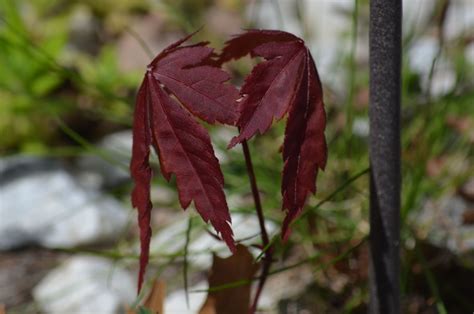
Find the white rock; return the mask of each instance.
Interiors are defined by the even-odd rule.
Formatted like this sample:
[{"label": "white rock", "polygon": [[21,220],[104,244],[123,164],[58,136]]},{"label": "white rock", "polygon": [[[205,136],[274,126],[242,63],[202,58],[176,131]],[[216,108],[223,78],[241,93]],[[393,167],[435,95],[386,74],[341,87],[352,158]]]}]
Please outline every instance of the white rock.
[{"label": "white rock", "polygon": [[186,299],[186,293],[184,289],[178,290],[172,293],[166,297],[164,308],[164,313],[179,314],[193,314],[197,313],[203,304],[207,297],[207,292],[191,292],[194,291],[203,290],[207,290],[209,286],[207,282],[203,281],[189,288],[189,307],[187,306]]},{"label": "white rock", "polygon": [[457,76],[453,66],[451,62],[443,58],[437,62],[435,69],[433,73],[433,77],[431,83],[430,91],[430,95],[436,98],[447,94],[455,88]]},{"label": "white rock", "polygon": [[[447,40],[453,40],[464,32],[474,29],[474,2],[471,0],[455,0],[451,2],[447,13],[444,30],[444,35]],[[420,33],[420,31],[424,31],[427,24],[432,17],[433,11],[437,5],[435,1],[431,0],[403,0],[403,29],[405,34],[412,32]]]},{"label": "white rock", "polygon": [[[430,95],[434,97],[440,97],[450,92],[455,87],[456,81],[456,73],[453,65],[444,55],[440,55],[435,65],[431,82],[429,80],[430,73],[434,58],[437,56],[439,47],[438,41],[434,36],[420,37],[420,39],[410,47],[409,54],[409,63],[412,70],[420,75],[421,79],[421,87],[425,92],[430,87]],[[430,82],[432,86],[428,86]]]},{"label": "white rock", "polygon": [[116,199],[81,188],[67,172],[61,169],[56,169],[49,171],[40,171],[18,177],[2,183],[0,191],[0,250],[6,250],[31,243],[36,243],[46,247],[71,247],[114,240],[126,227],[128,214],[126,210]]},{"label": "white rock", "polygon": [[354,134],[362,138],[368,138],[370,129],[370,127],[368,119],[360,117],[355,119],[353,124],[352,131]]},{"label": "white rock", "polygon": [[467,34],[474,29],[474,2],[471,0],[454,0],[451,4],[447,14],[444,30],[444,35],[447,40],[453,40],[462,35],[463,34]]},{"label": "white rock", "polygon": [[[348,12],[352,12],[354,5],[354,1],[338,0],[328,0],[318,1],[306,0],[303,13],[305,22],[309,24],[307,26],[311,31],[311,38],[307,38],[307,44],[311,50],[317,66],[323,84],[330,86],[339,94],[343,95],[347,93],[347,82],[348,76],[347,67],[340,66],[350,52],[351,46],[350,37],[346,35],[352,28],[351,20],[343,11]],[[359,37],[359,41],[364,39]]]},{"label": "white rock", "polygon": [[124,269],[108,260],[99,257],[83,256],[76,256],[66,261],[60,266],[52,271],[34,288],[33,293],[34,300],[37,302],[44,313],[54,314],[73,313],[77,314],[88,313],[98,313],[105,314],[122,313],[126,304],[130,305],[134,301],[136,290],[133,277]]},{"label": "white rock", "polygon": [[411,0],[403,0],[402,6],[403,8],[403,29],[404,35],[408,35],[409,33],[414,32],[419,33],[425,27],[432,15],[433,9],[435,3],[431,0],[419,0],[415,1]]},{"label": "white rock", "polygon": [[410,67],[415,73],[426,76],[428,75],[432,66],[433,60],[436,56],[439,46],[438,40],[432,36],[426,36],[418,39],[409,49],[408,57]]}]

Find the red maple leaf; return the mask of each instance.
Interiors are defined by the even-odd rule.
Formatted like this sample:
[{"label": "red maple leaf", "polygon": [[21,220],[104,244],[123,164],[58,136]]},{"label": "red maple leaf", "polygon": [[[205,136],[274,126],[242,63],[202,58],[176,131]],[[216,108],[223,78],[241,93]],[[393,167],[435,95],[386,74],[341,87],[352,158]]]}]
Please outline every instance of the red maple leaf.
[{"label": "red maple leaf", "polygon": [[140,241],[141,245],[140,252],[140,267],[138,285],[138,291],[140,291],[146,266],[149,258],[149,247],[151,235],[150,219],[152,206],[150,198],[150,186],[152,175],[152,171],[149,164],[149,160],[151,139],[151,134],[149,110],[148,87],[146,76],[138,92],[135,107],[133,127],[133,139],[132,156],[130,166],[131,175],[135,184],[132,194],[132,206],[138,209],[138,220],[140,232]]},{"label": "red maple leaf", "polygon": [[[179,47],[179,45],[174,44],[167,48],[153,60],[149,66],[155,78],[159,81],[194,115],[207,122],[212,124],[216,121],[230,125],[234,125],[237,118],[236,106],[232,106],[239,95],[238,90],[231,84],[222,84],[230,79],[230,75],[214,65],[214,61],[210,58],[214,57],[213,49],[207,46],[208,42],[202,42],[194,45]],[[192,34],[184,39],[187,40]],[[183,40],[177,42],[181,44]]]},{"label": "red maple leaf", "polygon": [[324,169],[327,157],[327,150],[324,132],[326,121],[321,84],[314,61],[309,50],[305,45],[303,40],[291,34],[279,31],[259,30],[250,30],[227,41],[219,60],[219,64],[248,54],[252,57],[260,56],[266,59],[252,70],[241,89],[242,100],[239,107],[239,117],[236,124],[240,129],[240,134],[232,139],[230,147],[249,139],[258,133],[262,134],[268,130],[274,120],[281,120],[288,112],[288,118],[282,152],[284,163],[281,191],[283,198],[282,208],[288,213],[283,224],[282,236],[286,239],[289,234],[289,225],[302,211],[308,194],[316,192],[316,178],[319,169]]},{"label": "red maple leaf", "polygon": [[[154,148],[159,158],[161,173],[169,182],[171,174],[175,174],[180,204],[185,210],[193,200],[194,204],[204,221],[211,223],[232,251],[236,250],[230,225],[231,220],[223,189],[224,179],[206,129],[196,122],[192,114],[210,123],[217,121],[234,125],[237,115],[233,105],[239,93],[232,85],[224,84],[229,78],[228,74],[212,65],[213,50],[202,43],[180,47],[191,35],[167,47],[150,64],[137,96],[134,118],[132,159],[130,164],[131,174],[135,184],[132,194],[132,205],[138,209],[141,246],[138,290],[140,291],[148,262],[149,246],[151,236],[150,217],[152,206],[150,199],[150,186],[152,171],[149,164],[150,146]],[[170,96],[171,92],[186,109]]]}]

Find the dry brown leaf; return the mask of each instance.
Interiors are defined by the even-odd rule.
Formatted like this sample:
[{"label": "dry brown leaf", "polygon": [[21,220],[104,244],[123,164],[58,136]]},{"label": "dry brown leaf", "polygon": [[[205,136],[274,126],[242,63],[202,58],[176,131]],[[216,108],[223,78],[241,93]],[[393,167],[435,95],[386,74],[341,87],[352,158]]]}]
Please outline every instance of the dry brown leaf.
[{"label": "dry brown leaf", "polygon": [[[214,254],[212,268],[208,279],[210,288],[218,287],[227,284],[229,284],[244,280],[251,280],[260,266],[254,263],[253,257],[246,247],[239,244],[236,248],[236,253],[228,258],[220,258]],[[250,282],[247,284],[231,288],[227,288],[209,292],[206,300],[198,314],[238,314],[247,313],[250,306],[250,292],[251,286]]]},{"label": "dry brown leaf", "polygon": [[5,304],[4,306],[4,304],[0,304],[0,314],[6,314]]},{"label": "dry brown leaf", "polygon": [[[160,280],[154,280],[152,288],[148,296],[142,306],[150,311],[155,314],[164,314],[164,302],[166,294],[166,285],[164,281]],[[136,314],[139,312],[133,309],[127,308],[126,311],[127,314]]]},{"label": "dry brown leaf", "polygon": [[470,209],[466,209],[463,215],[463,224],[466,225],[474,225],[474,208],[468,208]]},{"label": "dry brown leaf", "polygon": [[201,308],[199,312],[199,314],[217,314],[216,309],[216,300],[214,297],[210,296],[208,296]]},{"label": "dry brown leaf", "polygon": [[470,202],[474,202],[474,177],[473,177],[463,184],[461,186],[458,190],[458,194],[459,194],[466,200]]},{"label": "dry brown leaf", "polygon": [[164,301],[166,293],[166,285],[164,281],[160,280],[155,280],[151,291],[149,295],[144,304],[144,308],[145,307],[150,310],[154,313],[159,314],[163,314],[163,309]]}]

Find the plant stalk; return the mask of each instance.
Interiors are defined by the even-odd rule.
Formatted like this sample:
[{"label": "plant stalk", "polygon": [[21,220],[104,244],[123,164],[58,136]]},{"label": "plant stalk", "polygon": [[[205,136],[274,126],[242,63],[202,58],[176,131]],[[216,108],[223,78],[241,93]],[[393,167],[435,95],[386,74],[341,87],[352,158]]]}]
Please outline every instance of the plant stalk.
[{"label": "plant stalk", "polygon": [[[270,243],[267,231],[265,226],[265,222],[259,193],[255,175],[250,153],[248,145],[246,141],[243,141],[242,144],[245,161],[255,205],[259,223],[260,227],[263,247],[267,247]],[[252,304],[249,310],[249,314],[254,314],[257,308],[258,302],[260,296],[269,273],[273,258],[272,255],[272,247],[265,251],[265,255],[262,261],[262,273],[259,279],[258,287]]]},{"label": "plant stalk", "polygon": [[402,0],[370,0],[370,9],[369,38],[370,52],[370,102],[369,107],[370,129],[369,143],[370,173],[370,252],[369,275],[370,298],[369,313],[400,314],[400,234],[401,176],[400,104],[402,51]]}]

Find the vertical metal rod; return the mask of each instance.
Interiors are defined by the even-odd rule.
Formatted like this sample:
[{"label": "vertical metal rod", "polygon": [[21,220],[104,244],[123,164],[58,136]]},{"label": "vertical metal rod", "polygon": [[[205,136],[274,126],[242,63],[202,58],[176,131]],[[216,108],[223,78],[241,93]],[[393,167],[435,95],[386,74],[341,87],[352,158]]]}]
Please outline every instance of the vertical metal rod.
[{"label": "vertical metal rod", "polygon": [[371,252],[370,275],[370,298],[369,313],[400,314],[399,274],[400,262],[400,193],[401,189],[400,148],[400,104],[401,82],[401,40],[402,0],[370,0],[370,106],[369,110],[370,122],[370,161],[371,167],[370,190],[370,244]]}]

